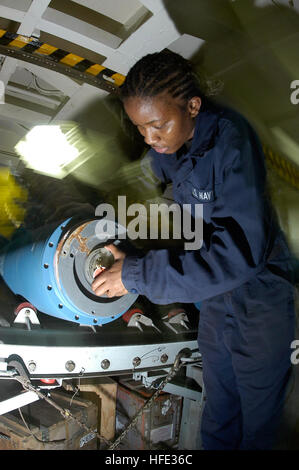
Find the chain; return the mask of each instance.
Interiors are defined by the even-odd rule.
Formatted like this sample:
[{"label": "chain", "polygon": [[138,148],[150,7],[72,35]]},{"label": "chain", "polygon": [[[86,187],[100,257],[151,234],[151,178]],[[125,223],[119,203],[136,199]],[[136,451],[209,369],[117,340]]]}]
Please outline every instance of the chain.
[{"label": "chain", "polygon": [[89,433],[95,434],[98,439],[102,441],[108,446],[106,450],[114,450],[122,441],[131,429],[137,422],[139,418],[146,409],[150,408],[155,400],[162,391],[166,384],[171,381],[180,369],[185,363],[180,360],[186,355],[186,351],[182,350],[176,357],[173,365],[166,377],[159,385],[155,392],[153,394],[145,403],[133,418],[129,424],[114,442],[108,440],[97,432],[90,428],[71,413],[69,409],[65,409],[63,408],[50,398],[42,393],[37,387],[33,386],[28,378],[21,375],[11,377],[21,383],[24,389],[35,392],[39,397],[47,402],[61,413],[64,419],[73,419],[79,426],[83,428]]},{"label": "chain", "polygon": [[161,392],[167,383],[172,380],[179,370],[184,364],[181,359],[186,353],[183,351],[177,355],[173,365],[167,376],[165,378],[160,384],[152,396],[145,403],[133,418],[129,424],[120,435],[107,450],[114,450],[120,443],[131,429],[137,422],[142,413],[152,405],[154,401],[158,396]]},{"label": "chain", "polygon": [[56,409],[60,412],[64,419],[73,419],[79,426],[83,428],[89,433],[95,434],[98,439],[104,441],[106,445],[110,446],[111,442],[102,436],[97,432],[96,432],[81,421],[68,410],[63,408],[54,401],[44,394],[31,384],[30,380],[26,378],[21,376],[13,377],[16,380],[21,383],[25,390],[34,391],[39,397],[47,402]]}]

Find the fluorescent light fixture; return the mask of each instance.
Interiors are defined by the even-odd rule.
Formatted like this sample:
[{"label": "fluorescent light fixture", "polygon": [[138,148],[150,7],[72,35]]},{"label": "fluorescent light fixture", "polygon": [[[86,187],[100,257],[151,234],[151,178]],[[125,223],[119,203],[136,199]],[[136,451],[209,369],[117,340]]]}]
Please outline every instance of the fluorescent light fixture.
[{"label": "fluorescent light fixture", "polygon": [[31,129],[25,137],[15,147],[16,151],[28,167],[40,173],[46,174],[58,178],[64,178],[70,171],[65,167],[78,158],[81,150],[72,143],[68,137],[73,135],[76,130],[76,126],[69,129],[63,129],[63,126],[57,125],[38,125]]}]

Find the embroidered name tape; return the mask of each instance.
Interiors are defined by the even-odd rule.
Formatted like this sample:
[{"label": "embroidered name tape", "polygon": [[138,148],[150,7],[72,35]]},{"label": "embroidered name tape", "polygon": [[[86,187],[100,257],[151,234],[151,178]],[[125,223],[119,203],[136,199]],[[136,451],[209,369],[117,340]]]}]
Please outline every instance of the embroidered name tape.
[{"label": "embroidered name tape", "polygon": [[192,195],[199,200],[203,202],[207,202],[214,201],[214,192],[213,190],[209,191],[201,190],[198,189],[193,187],[192,190]]}]

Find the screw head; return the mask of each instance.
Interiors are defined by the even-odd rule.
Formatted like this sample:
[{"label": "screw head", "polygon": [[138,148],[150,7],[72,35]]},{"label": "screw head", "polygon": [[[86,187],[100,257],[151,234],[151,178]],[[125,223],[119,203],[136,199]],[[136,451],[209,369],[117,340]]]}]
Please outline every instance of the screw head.
[{"label": "screw head", "polygon": [[135,357],[132,362],[133,366],[136,367],[140,365],[141,361],[142,360],[138,357]]},{"label": "screw head", "polygon": [[162,363],[166,363],[168,359],[168,355],[167,354],[163,354],[160,359],[160,360]]},{"label": "screw head", "polygon": [[101,363],[102,370],[103,369],[108,369],[110,366],[110,361],[108,359],[104,359]]},{"label": "screw head", "polygon": [[34,372],[36,368],[36,363],[34,361],[30,361],[28,365],[28,368],[30,372]]},{"label": "screw head", "polygon": [[68,372],[72,372],[75,368],[75,363],[71,360],[70,360],[66,362],[65,367]]}]

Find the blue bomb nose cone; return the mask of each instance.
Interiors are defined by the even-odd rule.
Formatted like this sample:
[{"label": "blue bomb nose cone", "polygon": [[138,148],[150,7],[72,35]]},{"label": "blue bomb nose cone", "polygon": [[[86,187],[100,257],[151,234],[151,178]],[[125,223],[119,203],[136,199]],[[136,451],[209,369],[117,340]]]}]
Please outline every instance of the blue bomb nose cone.
[{"label": "blue bomb nose cone", "polygon": [[[121,297],[110,298],[106,296],[96,297],[91,288],[94,277],[102,271],[111,267],[114,262],[114,257],[104,246],[110,238],[110,243],[114,241],[106,234],[99,234],[98,218],[81,224],[73,225],[71,220],[67,220],[56,228],[53,232],[48,234],[41,239],[25,233],[16,241],[9,244],[0,258],[0,271],[4,280],[13,293],[21,296],[33,305],[39,311],[46,314],[83,325],[102,325],[110,322],[118,318],[126,312],[139,296],[135,294],[128,294]],[[118,230],[120,226],[116,225],[113,231],[113,237],[117,238]]]}]

